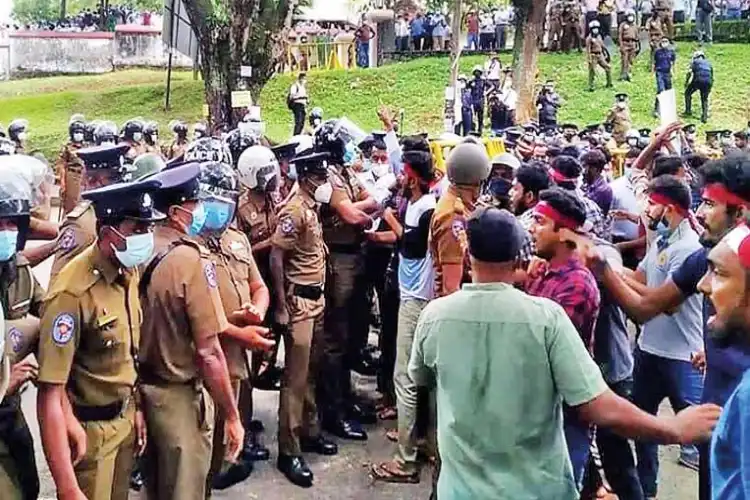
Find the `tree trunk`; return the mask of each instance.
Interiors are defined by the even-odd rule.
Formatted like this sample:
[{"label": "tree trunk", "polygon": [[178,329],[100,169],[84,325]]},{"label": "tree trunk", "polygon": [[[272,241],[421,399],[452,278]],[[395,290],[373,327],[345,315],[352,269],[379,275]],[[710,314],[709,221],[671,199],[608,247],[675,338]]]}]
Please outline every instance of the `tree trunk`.
[{"label": "tree trunk", "polygon": [[[516,69],[521,55],[521,50],[523,46],[524,34],[524,29],[528,16],[528,11],[524,8],[518,8],[516,11],[516,15],[514,25],[513,61],[513,64]],[[518,76],[515,74],[514,78]]]},{"label": "tree trunk", "polygon": [[59,18],[62,22],[64,20],[66,16],[67,6],[67,0],[60,0],[60,11]]},{"label": "tree trunk", "polygon": [[525,123],[532,120],[536,116],[535,101],[535,87],[538,65],[539,43],[544,33],[543,25],[546,11],[547,0],[533,0],[528,17],[528,21],[523,28],[523,38],[520,57],[516,64],[514,81],[518,96],[516,112],[516,123]]}]

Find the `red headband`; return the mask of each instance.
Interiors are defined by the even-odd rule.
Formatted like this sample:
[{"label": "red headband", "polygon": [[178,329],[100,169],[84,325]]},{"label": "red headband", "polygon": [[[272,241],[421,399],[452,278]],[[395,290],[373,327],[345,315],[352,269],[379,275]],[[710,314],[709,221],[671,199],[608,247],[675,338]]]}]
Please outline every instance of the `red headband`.
[{"label": "red headband", "polygon": [[729,191],[726,186],[720,183],[712,183],[707,185],[706,185],[702,193],[703,197],[718,203],[735,206],[741,206],[746,207],[750,205],[750,202]]},{"label": "red headband", "polygon": [[554,169],[550,169],[552,178],[556,183],[565,182],[569,182],[574,183],[578,181],[578,178],[569,178],[564,175],[558,171]]},{"label": "red headband", "polygon": [[688,210],[687,210],[682,207],[673,199],[666,195],[662,193],[651,193],[649,197],[650,201],[656,204],[665,205],[673,205],[678,214],[685,216],[688,214]]},{"label": "red headband", "polygon": [[577,222],[571,218],[564,215],[557,210],[548,203],[544,201],[540,201],[534,208],[534,214],[540,215],[551,219],[556,223],[565,228],[575,231],[580,226]]},{"label": "red headband", "polygon": [[732,251],[736,253],[742,266],[746,269],[750,269],[750,230],[745,224],[741,224],[728,233],[722,240]]}]

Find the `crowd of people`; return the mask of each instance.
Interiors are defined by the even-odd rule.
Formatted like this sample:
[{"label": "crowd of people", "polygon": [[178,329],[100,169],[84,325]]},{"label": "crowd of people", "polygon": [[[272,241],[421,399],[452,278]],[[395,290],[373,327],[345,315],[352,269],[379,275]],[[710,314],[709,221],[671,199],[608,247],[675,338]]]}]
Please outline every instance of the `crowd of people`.
[{"label": "crowd of people", "polygon": [[104,15],[104,20],[102,24],[102,10],[87,8],[75,14],[71,14],[62,18],[46,19],[40,19],[26,23],[14,22],[13,31],[47,31],[70,32],[88,32],[101,30],[103,25],[109,31],[113,31],[117,25],[130,25],[161,26],[161,12],[155,12],[136,9],[128,5],[108,5]]},{"label": "crowd of people", "polygon": [[[258,116],[250,114],[234,130],[175,121],[168,126],[174,137],[162,142],[157,123],[135,118],[121,125],[73,116],[53,174],[60,186],[60,224],[51,214],[51,169],[27,144],[31,125],[19,118],[0,131],[0,285],[6,349],[0,374],[0,481],[4,498],[37,498],[40,489],[33,443],[19,402],[25,384],[36,383],[41,443],[60,499],[126,499],[131,486],[158,500],[203,500],[211,489],[224,489],[248,478],[255,464],[271,457],[262,440],[264,424],[253,417],[253,390],[280,390],[277,468],[292,484],[309,488],[316,480],[305,456],[338,454],[338,440],[366,442],[369,425],[395,420],[393,460],[372,464],[369,473],[378,482],[417,483],[424,464],[432,464],[435,498],[655,498],[658,494],[659,444],[680,444],[680,463],[699,471],[701,499],[728,500],[750,495],[747,480],[750,347],[749,324],[750,230],[746,224],[750,197],[750,125],[736,132],[712,131],[701,145],[691,124],[671,123],[654,131],[634,129],[629,122],[627,96],[619,95],[608,121],[584,128],[551,120],[548,109],[557,99],[549,82],[540,96],[540,122],[502,128],[503,153],[490,158],[480,137],[443,136],[437,151],[424,135],[400,136],[398,118],[386,106],[376,110],[383,130],[367,134],[346,119],[326,119],[319,108],[308,114],[304,74],[290,93],[289,104],[300,124],[287,144],[271,145]],[[50,285],[44,290],[30,270],[53,256]],[[352,372],[377,380],[377,395],[354,391]],[[664,398],[672,404],[676,416],[656,416]],[[277,360],[283,342],[283,368]]]}]

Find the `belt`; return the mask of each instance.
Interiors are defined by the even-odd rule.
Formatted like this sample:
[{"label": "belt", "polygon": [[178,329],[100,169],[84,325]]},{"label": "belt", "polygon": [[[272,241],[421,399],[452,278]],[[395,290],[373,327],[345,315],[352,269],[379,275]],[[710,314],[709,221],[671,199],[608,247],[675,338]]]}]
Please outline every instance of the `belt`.
[{"label": "belt", "polygon": [[328,248],[331,253],[354,254],[362,253],[362,246],[359,242],[354,244],[329,244]]},{"label": "belt", "polygon": [[323,295],[324,290],[323,285],[319,284],[313,285],[307,285],[293,284],[291,293],[296,296],[310,300],[319,300]]},{"label": "belt", "polygon": [[170,381],[146,369],[141,365],[138,376],[139,381],[144,384],[156,386],[179,385],[193,385],[197,383],[195,378],[184,381]]},{"label": "belt", "polygon": [[98,406],[88,406],[72,404],[73,411],[77,419],[82,422],[103,421],[110,421],[120,417],[124,414],[130,403],[130,397],[123,400],[114,402],[108,405]]}]

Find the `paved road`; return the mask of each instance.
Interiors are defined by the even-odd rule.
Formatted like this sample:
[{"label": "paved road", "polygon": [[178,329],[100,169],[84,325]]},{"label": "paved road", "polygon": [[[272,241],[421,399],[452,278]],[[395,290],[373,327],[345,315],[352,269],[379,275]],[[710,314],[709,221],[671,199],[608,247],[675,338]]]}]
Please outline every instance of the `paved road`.
[{"label": "paved road", "polygon": [[[373,484],[368,475],[369,463],[389,458],[394,445],[385,439],[383,426],[369,428],[370,440],[366,443],[340,444],[340,455],[331,458],[311,456],[309,460],[316,479],[314,487],[306,491],[291,485],[275,468],[278,393],[255,391],[255,414],[266,426],[266,443],[272,451],[272,461],[258,465],[252,475],[247,481],[228,490],[214,493],[214,498],[221,499],[308,500],[314,499],[341,500],[367,500],[371,499],[394,500],[407,500],[426,499],[429,495],[431,470],[423,469],[422,482],[417,485],[403,485]],[[662,456],[660,500],[691,500],[697,498],[697,474],[676,464],[679,447],[662,447]],[[42,486],[40,500],[56,499],[54,485],[42,452],[37,423],[35,401],[37,392],[32,388],[25,393],[23,399],[24,411],[35,439],[37,460]],[[51,263],[47,261],[33,270],[41,283],[46,287]],[[373,391],[373,380],[361,378],[357,380],[358,391]],[[139,500],[144,497],[133,493],[132,498]]]}]

